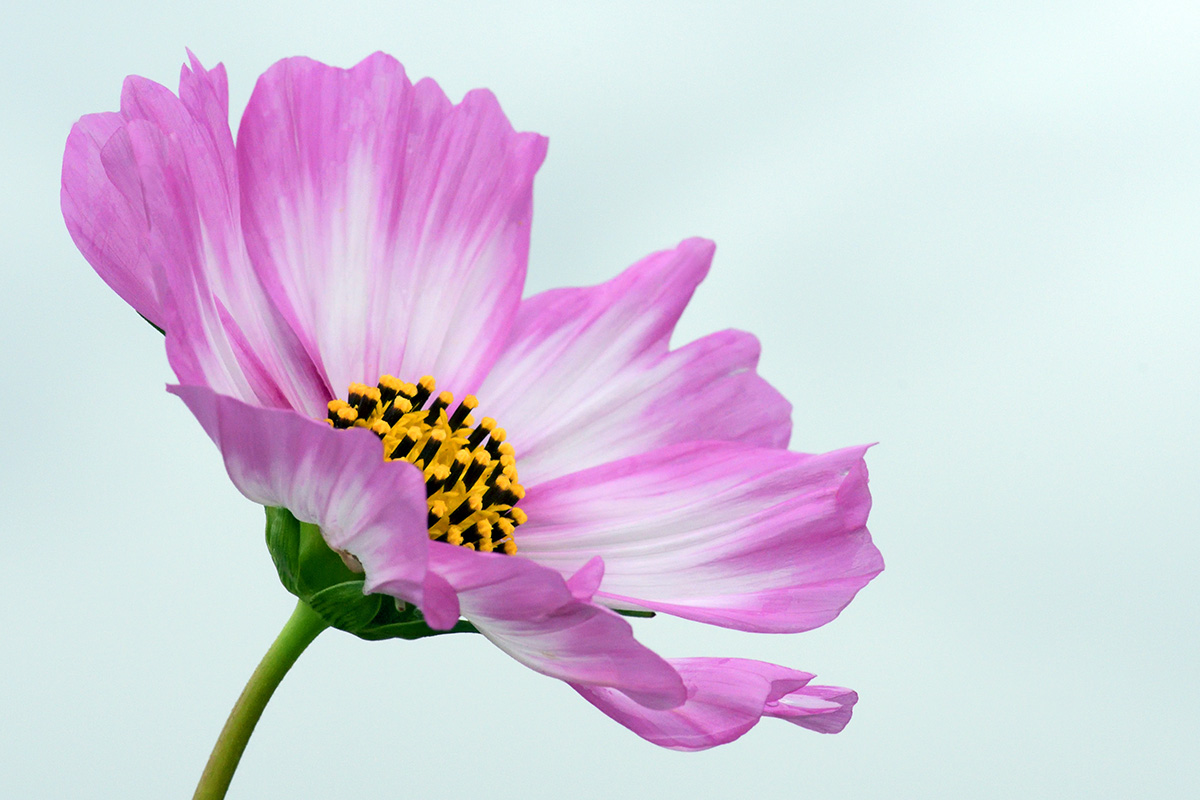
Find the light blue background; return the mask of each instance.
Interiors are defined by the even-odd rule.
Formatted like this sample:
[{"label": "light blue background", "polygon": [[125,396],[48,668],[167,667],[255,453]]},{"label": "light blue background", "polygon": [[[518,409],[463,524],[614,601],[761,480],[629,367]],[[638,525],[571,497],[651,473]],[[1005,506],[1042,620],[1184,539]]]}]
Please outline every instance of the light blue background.
[{"label": "light blue background", "polygon": [[846,733],[828,738],[768,720],[735,744],[693,756],[655,749],[593,710],[565,686],[520,667],[478,637],[369,644],[335,632],[319,639],[282,686],[250,745],[230,798],[319,797],[989,798],[1193,796],[1200,737],[1197,400],[1200,357],[1200,7],[1193,2],[708,4],[109,2],[10,6],[0,36],[0,208],[4,573],[0,621],[0,797],[188,797],[231,702],[291,607],[263,548],[261,511],[234,491],[201,428],[162,386],[170,379],[159,337],[102,284],[72,246],[57,209],[63,139],[79,114],[116,108],[123,76],[135,72],[175,87],[184,46],[229,69],[235,125],[257,75],[277,58],[301,53],[347,67],[377,48],[398,56],[414,77],[434,76],[454,99],[475,85],[493,88],[516,127],[548,134],[551,152],[537,182],[529,290],[602,281],[644,254],[697,234],[719,242],[715,268],[681,323],[677,343],[729,326],[754,330],[765,345],[761,371],[795,403],[794,449],[814,451],[879,440],[871,455],[874,533],[889,567],[832,626],[801,636],[757,637],[662,618],[637,624],[640,638],[668,655],[740,655],[785,663],[858,690],[863,698]]}]

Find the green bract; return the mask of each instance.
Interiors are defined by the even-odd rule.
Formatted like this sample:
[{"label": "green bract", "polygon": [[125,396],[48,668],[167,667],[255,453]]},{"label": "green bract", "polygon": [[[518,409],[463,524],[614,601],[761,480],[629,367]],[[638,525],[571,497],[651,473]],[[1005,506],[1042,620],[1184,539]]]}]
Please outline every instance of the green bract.
[{"label": "green bract", "polygon": [[368,640],[378,640],[394,638],[413,639],[449,633],[478,632],[470,622],[461,620],[449,630],[440,631],[429,628],[418,609],[409,605],[402,612],[390,596],[363,593],[364,577],[350,570],[339,555],[328,546],[316,525],[300,522],[286,508],[266,507],[266,542],[282,584],[291,593],[307,604],[331,626]]}]

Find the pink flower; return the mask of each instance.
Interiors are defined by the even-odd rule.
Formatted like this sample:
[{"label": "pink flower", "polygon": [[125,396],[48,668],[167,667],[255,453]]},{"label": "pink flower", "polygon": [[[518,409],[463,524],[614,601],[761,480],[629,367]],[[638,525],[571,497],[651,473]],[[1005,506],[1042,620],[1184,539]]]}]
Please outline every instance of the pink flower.
[{"label": "pink flower", "polygon": [[221,451],[230,477],[244,496],[318,526],[325,542],[361,574],[362,591],[414,605],[432,629],[447,630],[463,616],[503,651],[538,672],[564,680],[608,715],[656,744],[690,751],[732,741],[767,715],[827,733],[844,727],[857,696],[848,690],[810,685],[811,674],[739,658],[665,660],[634,640],[630,623],[610,609],[654,611],[750,632],[798,632],[828,623],[883,566],[865,525],[870,504],[863,446],[815,456],[789,452],[790,404],[754,372],[760,348],[752,334],[726,330],[672,351],[667,344],[679,315],[709,267],[714,245],[698,238],[650,255],[607,283],[522,297],[529,241],[533,178],[547,151],[544,137],[514,132],[491,93],[478,89],[454,106],[431,79],[411,85],[397,61],[378,53],[347,71],[297,57],[278,63],[259,79],[233,143],[224,69],[205,70],[195,58],[182,70],[179,94],[139,77],[126,79],[119,112],[87,115],[71,131],[64,160],[61,203],[72,238],[101,277],[137,311],[165,332],[168,358],[180,382],[168,389],[183,399]]}]

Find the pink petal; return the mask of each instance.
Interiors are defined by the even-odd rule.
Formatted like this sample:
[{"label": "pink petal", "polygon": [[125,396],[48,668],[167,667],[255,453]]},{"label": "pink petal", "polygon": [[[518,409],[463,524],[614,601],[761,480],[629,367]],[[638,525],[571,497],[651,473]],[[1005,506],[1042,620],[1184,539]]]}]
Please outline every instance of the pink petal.
[{"label": "pink petal", "polygon": [[540,673],[586,687],[605,687],[650,708],[670,708],[684,702],[684,690],[678,674],[666,661],[635,640],[629,622],[613,612],[595,604],[581,591],[588,579],[573,581],[570,588],[559,574],[527,560],[496,554],[480,553],[436,542],[430,544],[429,567],[457,591],[461,611],[491,642],[519,662]]},{"label": "pink petal", "polygon": [[820,732],[838,732],[846,725],[857,696],[848,690],[831,687],[806,687],[812,675],[765,662],[737,659],[692,658],[669,660],[687,686],[687,700],[683,705],[667,710],[648,709],[609,689],[578,686],[573,687],[586,699],[610,717],[651,742],[670,749],[696,751],[731,742],[747,732],[764,716],[776,716]]},{"label": "pink petal", "polygon": [[227,85],[222,67],[207,72],[193,56],[190,66],[182,69],[179,97],[161,85],[133,75],[125,81],[120,113],[83,118],[71,135],[64,164],[64,215],[81,249],[102,276],[141,313],[168,331],[168,354],[182,383],[207,385],[220,392],[265,405],[299,408],[312,415],[320,414],[330,395],[288,323],[267,298],[252,269],[242,240],[236,160],[228,120]]},{"label": "pink petal", "polygon": [[578,571],[567,579],[567,587],[578,600],[590,600],[598,590],[604,576],[604,562],[599,556],[595,556],[583,565]]},{"label": "pink petal", "polygon": [[516,448],[522,479],[528,485],[669,444],[700,439],[737,441],[765,447],[785,447],[790,433],[790,404],[755,373],[760,347],[752,334],[726,330],[669,352],[669,342],[674,326],[697,285],[707,273],[713,252],[712,242],[690,238],[672,250],[652,254],[606,284],[582,289],[561,289],[542,293],[523,302],[507,346],[479,393],[483,409],[502,424]]},{"label": "pink petal", "polygon": [[67,228],[80,251],[104,281],[140,314],[161,328],[163,324],[163,314],[156,284],[143,242],[149,235],[149,225],[143,205],[135,187],[122,187],[113,181],[103,165],[102,151],[113,135],[125,123],[120,114],[108,112],[84,116],[73,127],[68,137],[63,161],[60,198],[62,211]]},{"label": "pink petal", "polygon": [[606,567],[597,600],[617,606],[651,609],[717,625],[759,632],[792,632],[810,629],[831,621],[884,566],[865,526],[870,504],[862,446],[822,455],[807,455],[719,442],[676,445],[567,476],[532,488],[522,503],[530,520],[516,532],[521,554],[568,575],[594,556],[601,556]]},{"label": "pink petal", "polygon": [[455,107],[430,79],[411,85],[398,61],[378,53],[348,71],[298,57],[277,63],[259,79],[239,129],[238,152],[250,253],[275,298],[296,317],[308,348],[335,390],[388,372],[412,381],[426,373],[457,394],[473,391],[496,357],[519,301],[527,262],[533,176],[545,156],[546,140],[536,134],[516,134],[490,92],[472,91]]},{"label": "pink petal", "polygon": [[[404,462],[383,462],[379,440],[366,429],[334,430],[324,423],[284,410],[260,408],[195,386],[171,386],[167,389],[183,399],[222,453],[230,479],[245,496],[256,503],[287,508],[301,521],[317,524],[330,547],[353,554],[363,565],[369,586],[385,580],[394,591],[436,618],[457,614],[453,597],[437,590],[442,581],[427,581],[428,541],[424,479],[419,470]],[[431,597],[425,597],[425,589],[432,585]]]},{"label": "pink petal", "polygon": [[769,702],[764,710],[764,715],[784,719],[797,725],[822,733],[838,733],[847,725],[852,715],[852,708],[859,698],[856,692],[840,687],[810,685],[780,698],[777,702]]}]

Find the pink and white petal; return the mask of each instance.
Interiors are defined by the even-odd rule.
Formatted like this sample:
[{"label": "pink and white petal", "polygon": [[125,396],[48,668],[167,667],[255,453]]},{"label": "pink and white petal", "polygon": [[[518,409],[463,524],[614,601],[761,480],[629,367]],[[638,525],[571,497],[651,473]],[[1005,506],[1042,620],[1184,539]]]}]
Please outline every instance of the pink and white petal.
[{"label": "pink and white petal", "polygon": [[330,396],[284,317],[271,305],[251,269],[241,235],[236,160],[228,120],[227,88],[223,68],[206,71],[193,56],[190,67],[182,68],[180,97],[157,83],[131,75],[123,87],[120,113],[87,116],[76,125],[68,141],[63,177],[63,208],[68,227],[80,248],[104,279],[128,302],[160,328],[175,329],[182,338],[169,348],[178,377],[185,383],[203,383],[225,393],[268,405],[296,407],[316,415]]},{"label": "pink and white petal", "polygon": [[[609,689],[573,686],[583,697],[609,716],[645,739],[666,748],[690,751],[706,749],[733,741],[747,732],[764,716],[779,716],[801,725],[825,732],[840,730],[848,720],[853,700],[839,704],[808,697],[806,686],[812,675],[770,663],[741,659],[692,658],[669,660],[687,686],[687,701],[679,707],[665,710],[648,709]],[[853,696],[851,691],[840,689],[842,698]],[[839,720],[825,723],[816,722],[822,717]],[[795,711],[775,712],[784,705]],[[805,707],[824,703],[828,708]],[[801,698],[795,706],[789,705],[795,697]]]},{"label": "pink and white petal", "polygon": [[779,718],[820,733],[837,733],[845,728],[852,716],[852,710],[859,697],[856,692],[840,687],[810,685],[781,696],[777,701],[769,702],[764,710],[764,715]]},{"label": "pink and white petal", "polygon": [[145,241],[149,235],[149,225],[143,204],[134,187],[118,185],[105,168],[102,152],[112,137],[125,123],[120,114],[108,112],[84,116],[74,125],[67,139],[62,168],[60,202],[65,223],[78,249],[103,280],[136,311],[158,327],[163,328],[163,313],[152,266],[146,254]]},{"label": "pink and white petal", "polygon": [[180,98],[156,83],[137,77],[128,78],[122,96],[122,113],[130,119],[126,127],[150,224],[149,256],[166,288],[164,318],[168,334],[168,355],[182,383],[207,385],[217,391],[263,405],[296,409],[312,416],[320,415],[331,395],[289,323],[268,298],[251,267],[242,237],[236,156],[227,118],[227,90],[223,68],[207,72],[193,56],[191,66],[182,68]]},{"label": "pink and white petal", "polygon": [[233,484],[249,499],[259,504],[288,508],[297,519],[318,525],[331,548],[353,554],[363,565],[368,582],[386,581],[394,593],[436,617],[452,614],[457,618],[453,595],[435,591],[426,598],[428,553],[427,512],[424,480],[419,470],[404,462],[383,462],[379,440],[366,429],[335,430],[323,423],[286,410],[261,408],[213,392],[206,387],[173,385],[167,388],[186,403],[220,451]]},{"label": "pink and white petal", "polygon": [[[323,416],[326,402],[334,395],[296,335],[294,321],[287,318],[268,297],[250,263],[243,236],[237,156],[228,121],[228,85],[222,64],[208,71],[189,50],[190,63],[181,69],[179,99],[196,123],[197,138],[192,145],[194,164],[190,164],[200,222],[199,230],[204,257],[195,285],[193,314],[202,316],[222,334],[197,344],[196,354],[202,361],[219,349],[233,354],[237,370],[252,380],[261,371],[268,390],[258,392],[257,401],[292,408],[310,416]],[[180,375],[181,381],[189,382],[193,376]],[[211,290],[211,298],[206,296],[205,283]],[[272,388],[277,395],[272,403]]]},{"label": "pink and white petal", "polygon": [[666,445],[699,439],[737,441],[764,447],[785,447],[790,434],[790,404],[755,372],[760,346],[751,334],[726,330],[669,352],[669,340],[676,323],[697,285],[707,273],[714,249],[709,240],[688,239],[674,249],[651,254],[609,282],[594,287],[552,290],[523,301],[507,346],[479,393],[482,409],[501,422],[516,448],[523,483],[529,485]]},{"label": "pink and white petal", "polygon": [[606,687],[651,708],[670,708],[684,702],[684,687],[674,669],[663,659],[635,640],[630,624],[616,613],[590,602],[584,591],[590,575],[568,584],[558,573],[523,559],[497,554],[480,553],[434,541],[430,546],[429,568],[456,590],[462,615],[472,622],[486,638],[517,661],[543,674],[586,687]]},{"label": "pink and white petal", "polygon": [[675,445],[577,473],[531,488],[522,503],[530,520],[518,530],[519,554],[569,575],[594,556],[604,559],[605,571],[596,600],[616,607],[650,609],[721,626],[757,632],[797,632],[829,623],[884,566],[865,526],[870,506],[863,446],[816,456],[720,442]]},{"label": "pink and white petal", "polygon": [[412,86],[398,61],[377,53],[351,69],[338,69],[301,57],[278,62],[259,79],[239,128],[238,151],[249,252],[272,296],[298,321],[306,346],[333,388],[391,373],[411,381],[426,373],[457,394],[474,392],[499,352],[521,296],[528,252],[533,178],[545,155],[547,140],[533,133],[515,133],[492,94],[477,89],[454,106],[431,79]]}]

